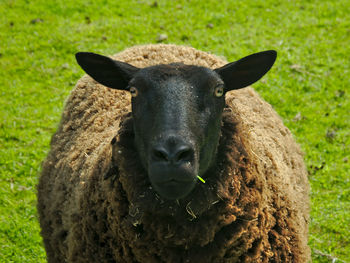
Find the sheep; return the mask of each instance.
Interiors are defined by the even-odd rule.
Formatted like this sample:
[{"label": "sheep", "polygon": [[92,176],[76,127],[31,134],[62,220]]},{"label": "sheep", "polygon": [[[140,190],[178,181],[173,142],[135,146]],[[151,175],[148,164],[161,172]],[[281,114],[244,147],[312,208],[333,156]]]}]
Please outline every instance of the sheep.
[{"label": "sheep", "polygon": [[276,112],[249,85],[261,78],[271,68],[277,54],[272,51],[257,53],[230,64],[221,58],[189,47],[160,44],[130,47],[110,58],[90,53],[77,53],[77,61],[88,74],[81,78],[67,100],[58,129],[51,139],[51,149],[43,164],[38,186],[38,214],[48,262],[300,262],[307,262],[310,258],[310,250],[307,244],[309,213],[309,187],[302,152]]}]

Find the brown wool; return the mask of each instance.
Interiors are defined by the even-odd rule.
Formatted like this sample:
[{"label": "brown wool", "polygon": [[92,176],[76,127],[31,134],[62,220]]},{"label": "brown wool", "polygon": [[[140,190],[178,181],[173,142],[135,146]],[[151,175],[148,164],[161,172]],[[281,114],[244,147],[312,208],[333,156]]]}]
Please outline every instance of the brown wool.
[{"label": "brown wool", "polygon": [[[127,92],[110,89],[98,84],[87,75],[80,79],[68,99],[57,132],[52,136],[51,149],[44,163],[38,187],[38,209],[44,242],[49,262],[180,262],[307,262],[310,258],[310,251],[307,242],[309,214],[309,187],[302,154],[293,137],[274,110],[251,87],[229,92],[226,96],[226,106],[223,116],[222,129],[216,164],[208,173],[205,185],[199,181],[192,193],[181,201],[166,201],[155,194],[139,161],[133,145],[133,132],[130,114],[130,96]],[[155,45],[135,46],[117,54],[112,58],[142,67],[164,63],[181,62],[213,68],[217,68],[227,63],[221,58],[189,47],[159,44]]]}]

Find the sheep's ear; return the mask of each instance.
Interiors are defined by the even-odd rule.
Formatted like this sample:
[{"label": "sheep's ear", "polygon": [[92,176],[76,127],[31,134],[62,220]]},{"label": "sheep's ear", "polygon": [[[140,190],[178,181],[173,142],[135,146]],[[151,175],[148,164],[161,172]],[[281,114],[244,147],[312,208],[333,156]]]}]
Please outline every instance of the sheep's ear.
[{"label": "sheep's ear", "polygon": [[140,69],[127,63],[122,62],[114,60],[108,57],[88,52],[78,52],[75,56],[78,63],[85,72],[95,80],[103,85],[115,89],[126,90],[128,83],[136,72]]},{"label": "sheep's ear", "polygon": [[223,80],[225,84],[225,91],[240,89],[252,84],[257,81],[267,73],[270,69],[276,60],[277,52],[273,50],[269,50],[253,54],[243,58],[235,62],[229,63],[222,67],[214,70],[218,73]]}]

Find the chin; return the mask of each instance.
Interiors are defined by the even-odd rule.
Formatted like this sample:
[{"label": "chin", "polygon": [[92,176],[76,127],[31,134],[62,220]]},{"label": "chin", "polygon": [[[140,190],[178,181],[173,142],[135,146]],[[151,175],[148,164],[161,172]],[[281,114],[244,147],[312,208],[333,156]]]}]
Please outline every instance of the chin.
[{"label": "chin", "polygon": [[195,186],[196,182],[195,181],[187,182],[181,182],[174,180],[170,180],[170,181],[159,183],[152,183],[153,186],[156,192],[162,197],[169,200],[174,200],[181,199],[187,196],[192,191]]}]

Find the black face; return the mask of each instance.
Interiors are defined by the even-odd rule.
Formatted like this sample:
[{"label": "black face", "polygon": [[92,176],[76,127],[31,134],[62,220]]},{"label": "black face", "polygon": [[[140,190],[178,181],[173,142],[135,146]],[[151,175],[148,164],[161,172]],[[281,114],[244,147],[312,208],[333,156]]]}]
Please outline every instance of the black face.
[{"label": "black face", "polygon": [[176,199],[186,196],[194,187],[198,180],[197,175],[202,176],[213,162],[219,138],[221,117],[225,102],[223,94],[224,83],[218,74],[206,68],[177,64],[171,64],[152,67],[140,70],[129,83],[129,88],[132,92],[132,112],[134,121],[135,141],[142,163],[148,173],[150,181],[155,190],[162,196],[169,199]]},{"label": "black face", "polygon": [[132,99],[132,111],[134,124],[135,142],[142,164],[148,173],[150,182],[158,194],[167,199],[180,199],[189,194],[198,181],[197,175],[205,177],[205,173],[215,161],[216,151],[219,142],[221,117],[225,103],[224,94],[228,91],[243,88],[260,79],[272,66],[276,58],[276,51],[267,51],[254,54],[214,70],[202,67],[177,64],[161,65],[140,69],[126,63],[113,60],[107,57],[91,53],[82,52],[75,54],[79,65],[93,78],[100,83],[111,88],[131,91]]}]

